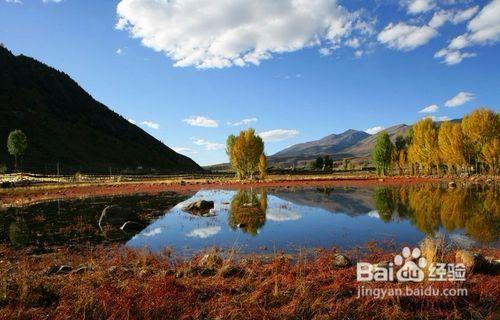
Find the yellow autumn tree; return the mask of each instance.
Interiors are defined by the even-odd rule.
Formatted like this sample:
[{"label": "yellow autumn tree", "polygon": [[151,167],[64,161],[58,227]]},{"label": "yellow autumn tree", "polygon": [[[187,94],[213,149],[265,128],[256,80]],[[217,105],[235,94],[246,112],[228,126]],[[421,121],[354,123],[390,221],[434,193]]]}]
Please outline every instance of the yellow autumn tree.
[{"label": "yellow autumn tree", "polygon": [[477,172],[479,162],[483,161],[481,154],[484,146],[492,139],[500,136],[500,118],[498,113],[485,108],[481,108],[475,110],[468,115],[465,116],[462,121],[462,129],[465,136],[471,144],[472,158],[471,160],[476,164],[476,170]]},{"label": "yellow autumn tree", "polygon": [[433,165],[439,166],[438,128],[430,118],[426,118],[417,122],[413,127],[413,131],[412,142],[408,150],[408,157],[410,162],[417,164],[424,170],[426,170],[429,174],[432,173],[432,169]]},{"label": "yellow autumn tree", "polygon": [[263,153],[264,149],[264,144],[262,138],[255,134],[255,130],[251,128],[245,131],[241,131],[239,135],[233,138],[231,136],[228,140],[228,153],[230,156],[230,162],[240,179],[252,178],[259,168],[260,157]]},{"label": "yellow autumn tree", "polygon": [[444,121],[439,128],[438,138],[438,142],[440,157],[447,166],[449,175],[453,172],[453,168],[457,169],[458,166],[462,166],[466,163],[464,138],[460,124],[454,124],[448,121]]},{"label": "yellow autumn tree", "polygon": [[482,156],[485,162],[488,164],[491,174],[499,174],[500,156],[500,137],[495,137],[489,141],[483,146],[482,151]]},{"label": "yellow autumn tree", "polygon": [[263,152],[260,156],[259,161],[259,169],[260,177],[261,179],[265,179],[267,175],[267,158]]}]

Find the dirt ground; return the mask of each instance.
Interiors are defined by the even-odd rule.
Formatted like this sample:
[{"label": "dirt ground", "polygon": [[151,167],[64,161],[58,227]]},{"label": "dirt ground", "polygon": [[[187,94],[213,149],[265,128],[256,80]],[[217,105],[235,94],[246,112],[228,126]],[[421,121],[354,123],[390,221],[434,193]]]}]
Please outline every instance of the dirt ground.
[{"label": "dirt ground", "polygon": [[370,177],[329,177],[321,176],[315,177],[277,176],[271,176],[263,181],[240,181],[233,179],[206,179],[166,180],[123,182],[117,182],[73,184],[52,184],[6,189],[0,191],[0,203],[4,206],[14,206],[49,200],[94,197],[135,194],[152,194],[167,191],[181,192],[186,191],[195,191],[203,189],[233,189],[259,187],[308,187],[323,186],[336,187],[349,186],[353,187],[360,186],[378,186],[382,185],[395,186],[423,183],[431,183],[448,182],[450,179],[421,177],[388,177],[384,178]]}]

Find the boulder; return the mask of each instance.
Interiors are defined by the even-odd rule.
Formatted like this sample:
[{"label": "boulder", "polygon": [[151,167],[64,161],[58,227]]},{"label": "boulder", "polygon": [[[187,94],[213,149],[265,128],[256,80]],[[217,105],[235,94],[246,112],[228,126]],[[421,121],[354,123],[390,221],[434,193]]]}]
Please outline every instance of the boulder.
[{"label": "boulder", "polygon": [[480,272],[488,269],[489,263],[481,254],[472,252],[467,250],[460,250],[456,252],[455,258],[455,262],[464,264],[467,270]]},{"label": "boulder", "polygon": [[214,208],[214,201],[199,200],[189,204],[182,208],[184,209],[182,210],[196,215],[204,216],[202,215],[210,213],[210,210]]},{"label": "boulder", "polygon": [[121,206],[117,205],[111,205],[104,208],[101,214],[99,221],[99,226],[101,227],[106,224],[111,224],[109,225],[120,227],[124,225],[128,221],[139,220],[138,215],[131,210],[126,208],[122,208]]},{"label": "boulder", "polygon": [[336,267],[346,267],[351,265],[352,264],[350,259],[347,257],[341,254],[335,254],[334,258],[333,259],[333,266]]}]

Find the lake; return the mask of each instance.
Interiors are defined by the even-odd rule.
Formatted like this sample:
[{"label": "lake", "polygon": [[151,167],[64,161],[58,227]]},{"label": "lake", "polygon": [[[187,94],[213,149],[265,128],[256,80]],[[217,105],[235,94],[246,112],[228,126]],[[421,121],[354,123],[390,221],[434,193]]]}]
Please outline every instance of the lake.
[{"label": "lake", "polygon": [[[85,243],[93,244],[119,242],[131,248],[146,248],[156,253],[170,247],[175,252],[188,255],[204,248],[213,246],[226,249],[235,249],[244,253],[271,251],[275,250],[292,251],[301,248],[333,247],[348,248],[365,245],[369,241],[416,244],[427,235],[442,235],[448,242],[460,247],[483,246],[498,247],[500,224],[500,190],[492,186],[478,186],[451,189],[444,186],[426,184],[403,187],[364,187],[278,188],[230,190],[205,190],[182,195],[171,192],[155,195],[140,195],[66,201],[55,201],[16,208],[6,209],[1,218],[1,240],[15,246],[35,245],[45,247],[53,245],[74,245]],[[125,232],[115,226],[99,227],[99,218],[103,209],[109,205],[116,205],[138,214],[136,220],[141,224],[137,230]],[[202,217],[182,211],[183,206],[200,199],[215,201],[215,207],[211,212],[213,216]]]}]

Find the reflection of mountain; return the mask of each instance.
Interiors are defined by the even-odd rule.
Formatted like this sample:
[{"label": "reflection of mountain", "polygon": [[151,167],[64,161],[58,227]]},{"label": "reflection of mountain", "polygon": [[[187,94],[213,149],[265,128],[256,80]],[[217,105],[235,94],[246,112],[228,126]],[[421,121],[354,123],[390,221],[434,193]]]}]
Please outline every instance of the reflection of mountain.
[{"label": "reflection of mountain", "polygon": [[276,190],[269,190],[269,193],[286,201],[299,205],[320,208],[333,213],[344,213],[350,216],[354,216],[363,215],[373,210],[373,190],[365,188],[350,188],[346,189],[336,188],[319,188],[315,189],[287,190],[274,189]]},{"label": "reflection of mountain", "polygon": [[[119,229],[120,226],[113,226],[105,236],[98,226],[99,219],[102,211],[106,206],[114,204],[131,211],[137,218],[136,222],[145,226],[154,219],[170,209],[178,203],[190,197],[191,193],[180,194],[173,192],[165,192],[157,195],[140,195],[94,198],[59,201],[40,203],[22,208],[10,208],[0,214],[0,243],[9,243],[17,247],[21,247],[29,245],[45,246],[91,243],[96,244],[107,243],[116,241],[121,242],[131,238],[138,230],[130,231],[126,233]],[[151,230],[148,235],[152,236],[162,230]]]}]

